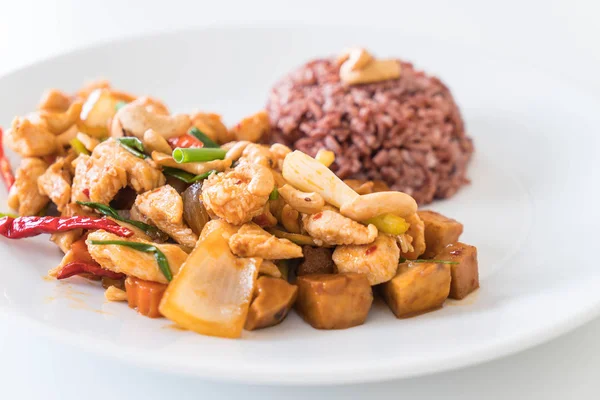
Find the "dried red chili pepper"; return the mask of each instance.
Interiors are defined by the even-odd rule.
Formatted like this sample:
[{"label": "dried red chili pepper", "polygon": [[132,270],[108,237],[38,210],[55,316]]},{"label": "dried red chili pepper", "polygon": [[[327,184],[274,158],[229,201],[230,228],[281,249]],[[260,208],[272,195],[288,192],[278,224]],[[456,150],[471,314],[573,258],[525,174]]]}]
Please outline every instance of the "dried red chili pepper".
[{"label": "dried red chili pepper", "polygon": [[193,136],[189,134],[185,134],[180,136],[168,139],[168,143],[173,149],[178,148],[201,148],[205,146],[200,140]]},{"label": "dried red chili pepper", "polygon": [[56,276],[58,280],[64,279],[83,273],[89,273],[99,277],[107,277],[113,279],[121,279],[126,278],[124,274],[111,271],[101,267],[98,263],[91,263],[78,261],[74,261],[63,266]]},{"label": "dried red chili pepper", "polygon": [[0,219],[0,235],[12,239],[17,239],[35,236],[44,233],[53,233],[67,231],[75,229],[103,229],[111,233],[124,237],[130,237],[135,233],[131,230],[121,226],[115,222],[106,218],[94,218],[78,216],[70,217],[39,217],[33,216],[13,218],[7,216]]},{"label": "dried red chili pepper", "polygon": [[9,161],[6,157],[4,152],[3,141],[3,131],[0,126],[0,175],[9,191],[15,181],[15,178]]}]

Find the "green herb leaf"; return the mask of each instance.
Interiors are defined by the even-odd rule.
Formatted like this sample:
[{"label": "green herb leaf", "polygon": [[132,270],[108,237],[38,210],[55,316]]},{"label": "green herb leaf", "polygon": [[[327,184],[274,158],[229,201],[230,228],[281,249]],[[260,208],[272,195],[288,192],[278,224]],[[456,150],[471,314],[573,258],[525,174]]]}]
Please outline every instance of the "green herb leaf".
[{"label": "green herb leaf", "polygon": [[173,277],[166,257],[162,251],[158,247],[154,245],[143,243],[126,241],[116,240],[90,240],[89,243],[93,245],[119,245],[129,247],[136,250],[147,253],[152,253],[157,263],[160,270],[167,280],[167,281],[171,281]]},{"label": "green herb leaf", "polygon": [[174,160],[178,163],[205,162],[219,159],[222,160],[226,157],[226,150],[219,148],[177,148],[173,150],[172,156]]},{"label": "green herb leaf", "polygon": [[132,225],[146,232],[153,232],[158,230],[153,226],[149,225],[142,222],[124,218],[120,216],[116,210],[109,206],[99,203],[93,202],[89,202],[77,201],[77,204],[89,207],[99,212],[104,215],[115,219]]},{"label": "green herb leaf", "polygon": [[163,174],[174,177],[184,182],[189,184],[194,183],[207,178],[213,173],[217,172],[216,170],[212,170],[200,175],[195,175],[185,171],[179,169],[168,167],[163,167]]},{"label": "green herb leaf", "polygon": [[205,148],[220,148],[220,146],[211,139],[205,134],[196,127],[193,127],[187,132],[191,135],[195,137],[203,143]]},{"label": "green herb leaf", "polygon": [[125,149],[137,157],[144,159],[148,157],[144,152],[144,147],[142,142],[138,138],[132,137],[124,137],[116,139],[119,144]]},{"label": "green herb leaf", "polygon": [[275,187],[272,191],[269,196],[269,200],[277,200],[279,197],[279,193],[277,187]]},{"label": "green herb leaf", "polygon": [[118,111],[124,106],[128,104],[128,103],[124,101],[120,101],[115,104],[115,110]]}]

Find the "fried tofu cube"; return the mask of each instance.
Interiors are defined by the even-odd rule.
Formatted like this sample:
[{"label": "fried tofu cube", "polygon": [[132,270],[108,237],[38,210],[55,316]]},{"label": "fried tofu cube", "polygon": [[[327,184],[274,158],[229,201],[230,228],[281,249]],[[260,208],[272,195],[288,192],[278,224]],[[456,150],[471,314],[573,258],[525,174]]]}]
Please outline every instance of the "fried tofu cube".
[{"label": "fried tofu cube", "polygon": [[441,307],[448,296],[450,290],[451,278],[450,265],[441,263],[417,263],[407,262],[400,265],[397,275],[389,281],[380,285],[381,295],[397,318],[406,318],[434,310]]},{"label": "fried tofu cube", "polygon": [[287,315],[296,300],[297,294],[297,287],[282,279],[263,276],[258,278],[255,289],[256,295],[250,306],[244,329],[249,330],[253,330],[267,327],[279,324]]},{"label": "fried tofu cube", "polygon": [[298,294],[296,308],[305,321],[315,328],[320,329],[343,329],[364,324],[373,301],[372,289],[366,275],[357,273],[343,273],[341,274],[316,274],[301,276],[297,278]]},{"label": "fried tofu cube", "polygon": [[442,260],[454,262],[458,264],[450,264],[452,278],[449,297],[455,299],[462,299],[479,287],[479,280],[477,254],[477,247],[458,242],[446,247],[434,257],[437,260]]},{"label": "fried tofu cube", "polygon": [[463,231],[463,225],[454,219],[448,218],[436,212],[430,211],[419,211],[418,214],[425,225],[425,239],[426,249],[421,258],[429,259],[433,258],[436,254],[440,252],[449,244],[457,242]]}]

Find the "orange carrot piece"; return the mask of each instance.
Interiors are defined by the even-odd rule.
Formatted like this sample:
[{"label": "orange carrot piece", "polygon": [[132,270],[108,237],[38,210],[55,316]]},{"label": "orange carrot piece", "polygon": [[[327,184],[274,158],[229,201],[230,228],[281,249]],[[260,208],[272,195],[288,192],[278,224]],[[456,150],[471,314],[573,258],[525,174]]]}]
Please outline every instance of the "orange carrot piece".
[{"label": "orange carrot piece", "polygon": [[166,284],[143,280],[135,277],[129,276],[125,281],[125,285],[128,303],[130,308],[136,308],[139,314],[152,318],[162,317],[162,315],[159,311],[159,305],[167,286]]}]

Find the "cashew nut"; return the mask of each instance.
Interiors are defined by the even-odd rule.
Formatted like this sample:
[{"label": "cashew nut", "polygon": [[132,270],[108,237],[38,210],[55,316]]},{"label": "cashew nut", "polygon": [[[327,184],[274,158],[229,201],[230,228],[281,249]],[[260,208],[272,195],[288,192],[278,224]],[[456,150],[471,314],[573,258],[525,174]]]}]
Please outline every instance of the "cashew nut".
[{"label": "cashew nut", "polygon": [[307,214],[314,214],[321,211],[325,204],[325,202],[322,196],[315,192],[307,193],[294,188],[290,184],[286,184],[278,189],[278,192],[291,207],[299,212]]},{"label": "cashew nut", "polygon": [[74,124],[68,129],[62,133],[56,136],[56,139],[57,143],[60,147],[64,147],[68,146],[70,141],[75,138],[77,137],[78,131],[79,133],[78,128],[76,124]]},{"label": "cashew nut", "polygon": [[191,124],[190,118],[184,114],[169,116],[150,112],[143,103],[137,100],[122,107],[116,114],[113,119],[113,124],[111,128],[111,135],[113,135],[115,126],[115,120],[118,120],[123,130],[141,139],[143,135],[148,129],[152,129],[165,138],[177,137],[186,134]]},{"label": "cashew nut", "polygon": [[274,262],[269,260],[263,260],[259,268],[259,274],[266,275],[276,278],[280,278],[282,277],[281,272]]},{"label": "cashew nut", "polygon": [[106,289],[105,293],[105,297],[107,301],[117,302],[120,301],[127,301],[127,295],[125,291],[114,286],[110,286]]},{"label": "cashew nut", "polygon": [[386,192],[380,192],[362,195],[357,197],[352,201],[341,206],[340,209],[341,214],[357,221],[365,221],[370,218],[387,213],[391,213],[403,217],[409,216],[417,211],[417,202],[409,195],[403,192],[391,191]]},{"label": "cashew nut", "polygon": [[178,169],[197,175],[205,173],[212,170],[215,170],[220,172],[225,170],[231,166],[232,162],[231,160],[216,160],[204,162],[183,163],[179,164],[173,159],[171,155],[166,154],[156,151],[152,151],[151,156],[154,162],[159,165]]},{"label": "cashew nut", "polygon": [[71,99],[69,95],[59,90],[55,89],[51,89],[44,92],[42,96],[38,105],[38,110],[45,110],[57,112],[65,112],[69,107],[71,103]]},{"label": "cashew nut", "polygon": [[114,89],[110,89],[109,92],[112,97],[119,100],[119,101],[123,101],[128,103],[136,100],[136,97],[126,92],[119,90]]},{"label": "cashew nut", "polygon": [[109,131],[110,137],[117,138],[123,137],[125,135],[123,129],[123,128],[119,119],[113,117],[111,121],[110,122],[110,126]]},{"label": "cashew nut", "polygon": [[235,143],[227,150],[226,157],[224,158],[234,161],[238,159],[242,156],[243,152],[248,145],[252,143],[248,141],[239,141],[237,142],[229,142],[231,143]]},{"label": "cashew nut", "polygon": [[163,102],[157,99],[150,97],[145,96],[134,99],[136,103],[144,106],[150,113],[154,113],[164,115],[170,115],[169,109],[167,107]]},{"label": "cashew nut", "polygon": [[164,153],[168,154],[172,152],[172,150],[166,139],[151,129],[149,129],[143,134],[142,140],[145,150],[151,153],[155,151],[160,153]]},{"label": "cashew nut", "polygon": [[339,56],[337,61],[339,65],[346,65],[346,68],[351,71],[356,71],[364,68],[367,64],[373,60],[372,56],[369,52],[364,49],[360,48],[351,48],[347,49]]},{"label": "cashew nut", "polygon": [[190,115],[192,125],[208,136],[214,141],[220,144],[228,143],[235,140],[235,137],[233,133],[229,131],[222,121],[220,115],[212,113],[204,113],[198,112]]},{"label": "cashew nut", "polygon": [[343,181],[360,195],[361,195],[373,193],[374,182],[372,181],[367,181],[355,179],[347,179]]},{"label": "cashew nut", "polygon": [[57,135],[63,133],[78,121],[84,103],[80,101],[74,101],[65,112],[57,112],[45,110],[40,110],[40,117],[45,120],[49,131]]},{"label": "cashew nut", "polygon": [[389,59],[376,60],[366,50],[358,48],[348,50],[338,59],[338,63],[341,63],[340,70],[340,78],[342,82],[349,85],[369,83],[395,79],[400,76],[401,68],[400,64],[397,60]]},{"label": "cashew nut", "polygon": [[301,230],[299,220],[299,215],[298,211],[294,210],[289,204],[285,204],[281,211],[281,223],[288,232],[293,233],[301,233]]},{"label": "cashew nut", "polygon": [[108,80],[95,80],[86,83],[76,94],[76,96],[84,100],[87,99],[92,92],[98,89],[110,89],[110,84]]},{"label": "cashew nut", "polygon": [[247,140],[254,143],[258,142],[261,137],[270,130],[270,121],[267,112],[263,110],[255,114],[245,118],[229,130],[234,134],[236,140]]}]

